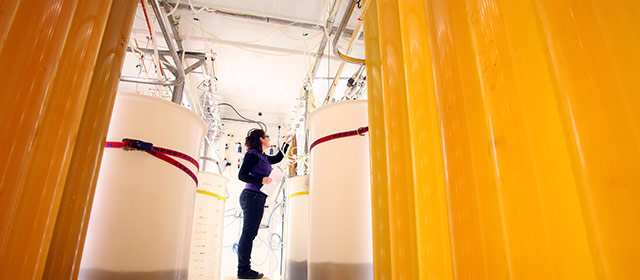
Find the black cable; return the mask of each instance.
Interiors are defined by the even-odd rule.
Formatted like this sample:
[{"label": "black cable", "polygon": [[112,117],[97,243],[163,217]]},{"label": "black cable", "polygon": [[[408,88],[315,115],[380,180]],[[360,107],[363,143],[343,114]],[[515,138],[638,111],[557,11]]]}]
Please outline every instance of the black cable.
[{"label": "black cable", "polygon": [[[264,129],[263,128],[260,124],[258,124],[254,121],[250,121],[241,119],[229,118],[221,118],[221,120],[226,121],[232,121],[248,123],[253,123],[258,125],[260,129]],[[252,128],[247,135],[253,130],[256,128]]]},{"label": "black cable", "polygon": [[231,104],[225,103],[220,103],[217,105],[227,106],[231,108],[237,115],[243,119],[248,122],[255,123],[259,125],[261,129],[263,129],[266,133],[267,131],[267,125],[260,121],[256,121],[251,119],[249,119],[241,115]]}]

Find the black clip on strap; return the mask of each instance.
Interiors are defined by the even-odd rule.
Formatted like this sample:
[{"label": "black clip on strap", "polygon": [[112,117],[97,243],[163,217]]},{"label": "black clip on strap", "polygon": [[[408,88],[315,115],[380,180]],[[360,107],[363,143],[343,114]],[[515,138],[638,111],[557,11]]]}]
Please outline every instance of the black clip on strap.
[{"label": "black clip on strap", "polygon": [[131,150],[139,150],[148,152],[152,152],[153,150],[153,144],[151,143],[135,139],[124,138],[122,141],[124,144],[123,149],[128,151]]}]

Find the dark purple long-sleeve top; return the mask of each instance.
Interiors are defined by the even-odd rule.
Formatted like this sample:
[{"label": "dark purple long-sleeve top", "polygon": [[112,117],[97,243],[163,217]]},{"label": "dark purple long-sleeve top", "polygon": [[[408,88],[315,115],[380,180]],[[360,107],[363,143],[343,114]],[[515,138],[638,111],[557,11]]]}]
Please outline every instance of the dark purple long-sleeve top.
[{"label": "dark purple long-sleeve top", "polygon": [[[263,178],[269,176],[272,170],[271,164],[279,163],[284,157],[283,151],[280,151],[274,156],[269,156],[254,149],[249,149],[246,153],[241,167],[239,171],[238,177],[241,181],[246,182],[245,188],[253,191],[260,192],[263,185],[262,182]],[[285,153],[289,145],[287,143],[283,149]]]}]

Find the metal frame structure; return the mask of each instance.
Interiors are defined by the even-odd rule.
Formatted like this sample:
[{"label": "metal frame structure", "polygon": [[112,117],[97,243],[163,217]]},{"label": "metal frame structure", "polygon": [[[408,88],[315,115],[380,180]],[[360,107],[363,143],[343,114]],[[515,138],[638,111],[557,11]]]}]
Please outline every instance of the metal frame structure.
[{"label": "metal frame structure", "polygon": [[353,13],[357,0],[350,0],[349,4],[340,24],[333,39],[332,44],[333,51],[335,55],[339,57],[343,60],[350,63],[361,64],[365,64],[365,59],[353,58],[341,53],[337,47],[337,44],[340,38],[342,33],[343,33],[350,18]]},{"label": "metal frame structure", "polygon": [[[150,2],[163,36],[169,49],[168,51],[160,51],[165,53],[158,58],[166,65],[168,70],[176,77],[172,80],[164,79],[156,79],[136,77],[124,76],[119,77],[121,81],[148,84],[167,86],[174,86],[172,98],[172,102],[179,104],[181,104],[184,85],[184,80],[186,75],[186,71],[182,66],[182,62],[179,56],[183,51],[180,37],[174,24],[171,24],[176,41],[179,47],[177,51],[172,39],[170,38],[168,28],[167,30],[168,20],[161,10],[159,0],[151,0]],[[175,66],[171,66],[171,65],[164,56],[168,54],[171,56]],[[205,63],[200,61],[191,66],[199,64],[199,66]],[[174,23],[174,18],[170,15],[170,20]],[[191,67],[187,68],[191,71],[197,67]]]}]

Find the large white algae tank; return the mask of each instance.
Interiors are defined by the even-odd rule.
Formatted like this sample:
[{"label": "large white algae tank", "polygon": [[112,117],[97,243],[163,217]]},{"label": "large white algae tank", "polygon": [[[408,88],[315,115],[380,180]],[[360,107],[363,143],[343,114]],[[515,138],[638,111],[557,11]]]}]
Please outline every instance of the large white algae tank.
[{"label": "large white algae tank", "polygon": [[[120,148],[105,148],[103,157],[82,258],[79,279],[137,279],[187,279],[194,197],[196,192],[196,182],[187,172],[144,151],[126,151]],[[202,119],[186,108],[157,98],[131,94],[118,94],[106,141],[120,142],[124,137],[152,143],[156,147],[168,148],[197,159],[206,127]],[[198,174],[198,168],[191,162],[182,158],[170,156],[194,174]]]},{"label": "large white algae tank", "polygon": [[285,182],[285,189],[287,194],[286,213],[286,217],[287,229],[285,241],[285,260],[286,266],[285,275],[285,279],[290,280],[302,280],[307,279],[308,236],[309,192],[309,175],[304,175],[287,178]]},{"label": "large white algae tank", "polygon": [[200,172],[199,176],[199,184],[195,200],[193,224],[193,230],[191,242],[191,251],[189,273],[189,280],[215,280],[220,279],[222,246],[222,237],[224,225],[225,198],[226,188],[229,179],[221,175],[207,172]]},{"label": "large white algae tank", "polygon": [[310,151],[310,194],[308,279],[316,280],[333,279],[373,279],[372,240],[371,203],[369,156],[369,133],[352,133],[358,130],[362,131],[368,126],[367,101],[358,101],[344,101],[324,106],[311,113],[307,120],[310,143],[327,136],[352,131],[337,136],[344,136],[315,145]]}]

